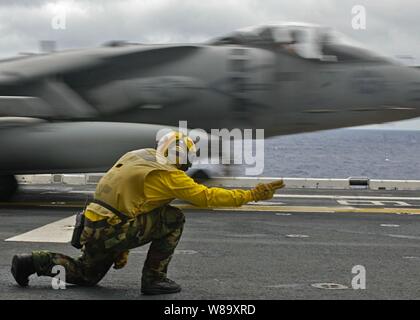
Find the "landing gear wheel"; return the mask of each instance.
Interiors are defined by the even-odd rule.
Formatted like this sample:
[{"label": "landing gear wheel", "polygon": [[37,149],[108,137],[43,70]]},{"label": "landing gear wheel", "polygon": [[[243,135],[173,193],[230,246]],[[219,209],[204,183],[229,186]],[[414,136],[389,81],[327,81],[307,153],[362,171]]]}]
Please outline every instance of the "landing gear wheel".
[{"label": "landing gear wheel", "polygon": [[13,175],[7,175],[3,176],[0,176],[0,201],[7,201],[11,199],[16,192],[18,188],[18,183],[16,179]]}]

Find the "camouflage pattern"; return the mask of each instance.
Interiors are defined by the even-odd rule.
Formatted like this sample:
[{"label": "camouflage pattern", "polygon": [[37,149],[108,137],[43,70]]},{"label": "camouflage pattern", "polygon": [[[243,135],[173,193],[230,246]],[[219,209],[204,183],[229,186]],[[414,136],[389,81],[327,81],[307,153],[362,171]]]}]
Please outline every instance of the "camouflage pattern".
[{"label": "camouflage pattern", "polygon": [[185,220],[184,213],[179,209],[168,205],[161,208],[156,209],[146,214],[142,214],[122,225],[110,225],[102,221],[94,223],[86,221],[81,238],[82,247],[82,255],[76,259],[57,253],[46,251],[36,251],[32,252],[35,269],[38,275],[53,277],[52,269],[56,264],[64,267],[66,271],[66,283],[86,286],[93,286],[99,282],[122,253],[127,250],[151,243],[143,269],[142,283],[165,279],[170,261],[181,237]]}]

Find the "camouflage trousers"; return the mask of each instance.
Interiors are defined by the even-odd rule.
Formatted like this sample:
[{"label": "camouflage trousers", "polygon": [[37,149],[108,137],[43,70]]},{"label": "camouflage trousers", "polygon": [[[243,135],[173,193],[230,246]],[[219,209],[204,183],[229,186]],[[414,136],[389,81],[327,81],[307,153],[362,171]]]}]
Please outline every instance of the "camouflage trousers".
[{"label": "camouflage trousers", "polygon": [[151,242],[143,269],[142,282],[149,282],[166,278],[168,266],[177,245],[181,237],[185,220],[184,213],[179,209],[168,205],[142,215],[122,225],[116,226],[109,225],[105,221],[95,222],[86,221],[80,241],[83,245],[81,257],[75,259],[62,254],[45,251],[36,251],[32,252],[35,269],[39,276],[48,276],[52,277],[56,275],[52,270],[54,266],[59,265],[64,267],[66,271],[66,283],[88,286],[94,286],[103,278],[119,255],[123,252],[133,248],[139,247]]}]

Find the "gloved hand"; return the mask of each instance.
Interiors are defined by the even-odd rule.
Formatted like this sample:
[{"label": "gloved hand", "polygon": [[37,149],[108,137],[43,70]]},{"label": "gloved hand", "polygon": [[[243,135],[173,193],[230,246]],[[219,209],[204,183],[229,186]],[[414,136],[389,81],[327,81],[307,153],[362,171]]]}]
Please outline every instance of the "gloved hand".
[{"label": "gloved hand", "polygon": [[280,189],[285,187],[285,183],[284,183],[283,179],[279,179],[281,180],[277,180],[270,183],[268,185],[275,190]]},{"label": "gloved hand", "polygon": [[126,265],[128,260],[129,250],[128,250],[121,252],[117,257],[114,262],[113,268],[116,269],[121,269]]},{"label": "gloved hand", "polygon": [[272,198],[273,198],[274,194],[276,190],[284,187],[285,186],[284,181],[281,180],[273,182],[266,184],[259,183],[261,184],[259,184],[253,189],[251,191],[253,195],[254,201],[268,200]]},{"label": "gloved hand", "polygon": [[275,190],[271,188],[268,184],[264,184],[260,183],[255,188],[251,190],[253,197],[254,201],[268,200],[272,198],[274,194]]}]

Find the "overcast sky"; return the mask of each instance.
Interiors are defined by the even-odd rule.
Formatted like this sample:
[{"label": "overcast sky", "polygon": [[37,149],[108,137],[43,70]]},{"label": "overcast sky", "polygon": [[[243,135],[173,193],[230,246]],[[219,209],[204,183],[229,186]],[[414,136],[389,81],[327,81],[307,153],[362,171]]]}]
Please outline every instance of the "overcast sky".
[{"label": "overcast sky", "polygon": [[[126,40],[147,43],[182,42],[197,42],[228,33],[233,30],[253,25],[290,21],[302,21],[330,26],[360,42],[387,55],[405,57],[404,61],[408,64],[420,65],[420,24],[419,19],[420,1],[414,0],[253,0],[117,0],[0,0],[0,57],[13,56],[20,52],[38,52],[39,40],[56,40],[59,49],[95,46],[111,40]],[[352,8],[356,5],[362,5],[366,10],[366,30],[356,30],[352,28]],[[405,123],[389,126],[393,128],[420,128],[420,121],[410,121]],[[63,26],[63,15],[65,15],[65,29],[54,29],[54,26]]]}]

